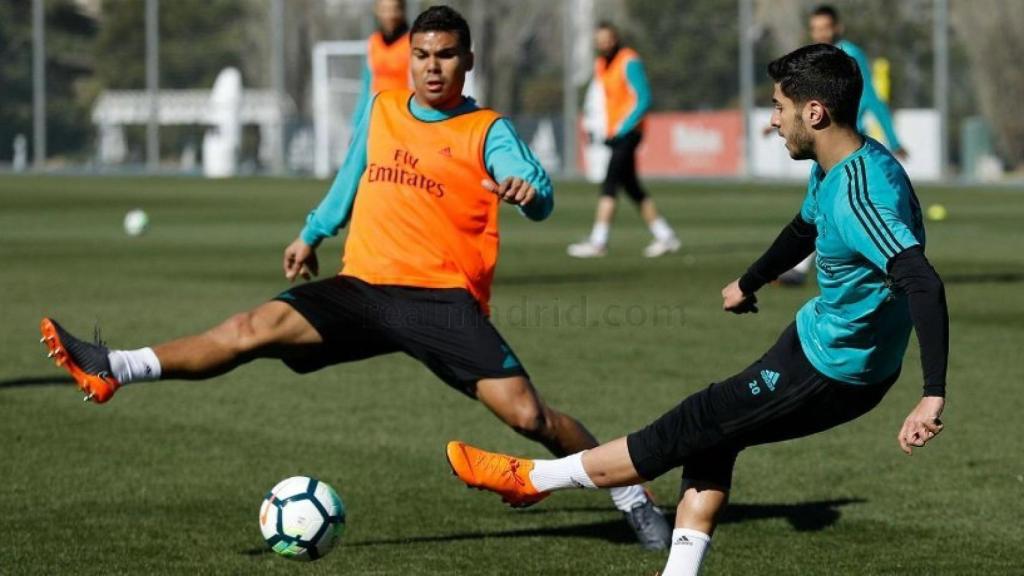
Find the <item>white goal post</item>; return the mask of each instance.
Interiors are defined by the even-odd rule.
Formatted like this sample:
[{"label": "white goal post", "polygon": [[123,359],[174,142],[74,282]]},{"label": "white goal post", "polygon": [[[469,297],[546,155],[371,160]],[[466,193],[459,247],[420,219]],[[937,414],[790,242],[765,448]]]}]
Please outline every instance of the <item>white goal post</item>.
[{"label": "white goal post", "polygon": [[314,134],[315,139],[314,156],[314,172],[318,178],[328,178],[341,165],[351,133],[351,124],[360,90],[366,55],[366,40],[320,42],[313,47],[313,75],[312,79]]}]

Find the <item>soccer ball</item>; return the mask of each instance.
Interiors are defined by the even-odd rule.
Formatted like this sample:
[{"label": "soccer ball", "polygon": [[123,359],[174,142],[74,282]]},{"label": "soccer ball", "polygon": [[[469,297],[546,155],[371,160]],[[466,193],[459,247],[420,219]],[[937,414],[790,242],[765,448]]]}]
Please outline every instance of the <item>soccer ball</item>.
[{"label": "soccer ball", "polygon": [[123,223],[124,230],[127,235],[135,237],[141,235],[148,229],[149,219],[145,211],[137,208],[126,213]]},{"label": "soccer ball", "polygon": [[277,555],[296,560],[315,560],[325,555],[332,549],[345,528],[345,508],[338,494],[327,484],[310,477],[296,476],[285,479],[272,488],[261,505],[259,520],[262,533],[267,544]]}]

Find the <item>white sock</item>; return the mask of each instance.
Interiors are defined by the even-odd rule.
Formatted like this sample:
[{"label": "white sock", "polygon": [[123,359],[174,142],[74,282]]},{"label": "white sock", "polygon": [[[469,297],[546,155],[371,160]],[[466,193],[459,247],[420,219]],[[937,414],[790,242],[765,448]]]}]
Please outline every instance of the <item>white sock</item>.
[{"label": "white sock", "polygon": [[810,255],[794,267],[794,270],[804,274],[808,273],[811,267],[815,260],[815,254],[813,251]]},{"label": "white sock", "polygon": [[647,494],[640,485],[634,485],[632,486],[613,488],[609,490],[611,497],[616,508],[623,512],[628,512],[635,506],[648,500]]},{"label": "white sock", "polygon": [[530,480],[534,487],[540,492],[572,488],[588,488],[593,489],[597,488],[584,469],[582,462],[583,451],[570,456],[555,460],[534,460],[534,467],[530,472]]},{"label": "white sock", "polygon": [[592,245],[603,247],[607,245],[610,233],[610,225],[607,223],[599,222],[595,222],[593,226],[589,241]]},{"label": "white sock", "polygon": [[649,224],[649,229],[653,236],[658,240],[665,241],[675,238],[675,233],[663,217],[658,217]]},{"label": "white sock", "polygon": [[699,574],[703,558],[710,546],[710,536],[699,531],[677,528],[672,531],[672,542],[669,557],[661,576],[695,576]]},{"label": "white sock", "polygon": [[[584,469],[582,462],[583,451],[567,457],[555,460],[534,460],[534,467],[530,473],[530,480],[534,487],[539,491],[545,492],[555,490],[578,488],[596,489],[597,487]],[[614,488],[609,490],[614,505],[621,511],[628,512],[635,505],[647,500],[647,495],[639,485]]]},{"label": "white sock", "polygon": [[114,350],[109,351],[108,357],[114,377],[122,385],[134,382],[138,382],[158,380],[161,374],[161,365],[152,348],[148,347],[132,351]]}]

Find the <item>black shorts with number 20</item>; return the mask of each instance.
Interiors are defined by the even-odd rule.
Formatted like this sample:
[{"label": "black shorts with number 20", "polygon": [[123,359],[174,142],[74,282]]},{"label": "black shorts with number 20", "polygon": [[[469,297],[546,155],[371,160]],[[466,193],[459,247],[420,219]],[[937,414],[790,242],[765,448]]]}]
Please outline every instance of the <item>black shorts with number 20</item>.
[{"label": "black shorts with number 20", "polygon": [[370,284],[350,276],[338,276],[297,286],[278,295],[275,300],[287,303],[308,320],[321,336],[323,343],[298,355],[285,358],[283,362],[296,372],[307,373],[335,364],[354,361],[396,352],[403,352],[419,360],[446,383],[474,398],[476,383],[482,379],[528,376],[518,359],[468,291],[461,289],[436,289]]},{"label": "black shorts with number 20", "polygon": [[693,394],[651,424],[627,437],[629,452],[635,468],[643,478],[650,480],[682,465],[684,480],[707,482],[722,487],[729,487],[736,456],[746,447],[798,438],[826,430],[857,418],[875,407],[898,377],[898,372],[880,383],[869,385],[851,385],[827,378],[812,366],[803,352],[795,326],[791,324],[767,353],[740,373]]}]

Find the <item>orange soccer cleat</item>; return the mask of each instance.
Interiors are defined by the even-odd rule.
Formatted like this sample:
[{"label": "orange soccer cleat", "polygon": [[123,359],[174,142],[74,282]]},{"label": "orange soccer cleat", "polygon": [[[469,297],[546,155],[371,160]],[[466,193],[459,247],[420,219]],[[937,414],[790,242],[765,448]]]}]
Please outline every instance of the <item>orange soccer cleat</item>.
[{"label": "orange soccer cleat", "polygon": [[446,451],[447,460],[454,474],[470,487],[488,490],[499,494],[504,502],[515,508],[528,507],[546,498],[550,493],[536,491],[528,475],[534,466],[533,460],[521,459],[503,454],[488,452],[466,444],[460,441],[452,441],[447,444]]},{"label": "orange soccer cleat", "polygon": [[74,379],[81,390],[86,393],[84,400],[102,403],[108,401],[121,384],[112,376],[108,356],[108,349],[100,343],[88,343],[76,338],[66,331],[57,322],[45,317],[40,324],[41,338],[40,342],[45,344],[49,351],[48,355],[60,367],[64,368]]}]

